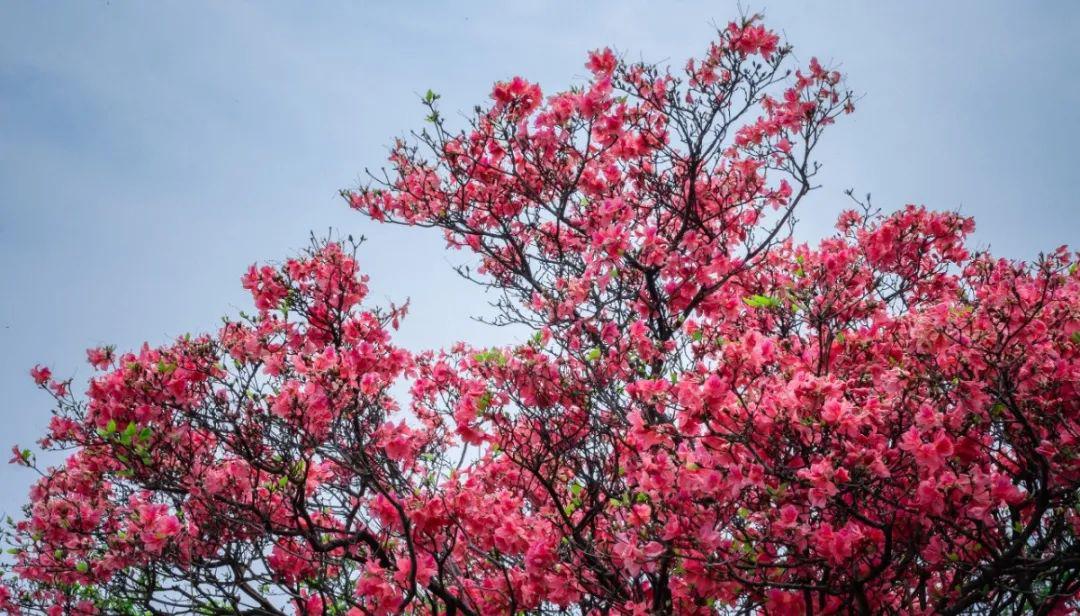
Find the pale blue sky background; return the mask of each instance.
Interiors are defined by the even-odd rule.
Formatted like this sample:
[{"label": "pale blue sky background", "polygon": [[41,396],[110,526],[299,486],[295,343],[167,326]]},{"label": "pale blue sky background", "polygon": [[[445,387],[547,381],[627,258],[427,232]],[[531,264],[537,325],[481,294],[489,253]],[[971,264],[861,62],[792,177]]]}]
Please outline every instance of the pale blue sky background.
[{"label": "pale blue sky background", "polygon": [[[391,138],[423,123],[417,95],[430,87],[443,95],[444,111],[467,110],[487,97],[492,81],[520,73],[553,92],[582,75],[585,50],[605,45],[648,59],[681,62],[708,44],[714,23],[723,24],[738,13],[734,2],[383,2],[379,3],[85,2],[3,2],[0,12],[0,445],[33,443],[48,421],[49,399],[33,388],[26,371],[38,361],[79,380],[88,376],[83,349],[112,342],[123,349],[217,327],[220,315],[248,307],[238,277],[252,261],[287,257],[306,243],[309,232],[333,228],[369,238],[359,257],[372,278],[373,300],[412,298],[413,310],[398,339],[409,348],[435,347],[462,338],[493,344],[506,336],[467,319],[484,311],[484,295],[449,271],[464,255],[445,252],[435,232],[375,226],[345,208],[335,191],[353,185],[363,167],[380,165]],[[1080,2],[787,2],[749,3],[795,44],[798,57],[840,61],[854,90],[865,94],[857,113],[838,124],[819,149],[825,185],[802,211],[804,237],[820,235],[844,205],[843,188],[873,192],[876,204],[891,209],[910,201],[938,208],[959,208],[978,219],[976,243],[1017,259],[1080,239],[1076,191],[1080,121]],[[27,471],[0,466],[0,512],[15,512],[32,477]]]}]

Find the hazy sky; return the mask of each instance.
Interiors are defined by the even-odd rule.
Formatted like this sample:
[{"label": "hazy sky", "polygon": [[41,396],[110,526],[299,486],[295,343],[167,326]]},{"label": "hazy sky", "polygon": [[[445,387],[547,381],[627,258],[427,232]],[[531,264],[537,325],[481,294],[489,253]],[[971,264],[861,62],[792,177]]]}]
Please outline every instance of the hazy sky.
[{"label": "hazy sky", "polygon": [[[375,226],[344,206],[336,190],[354,185],[364,167],[380,166],[391,138],[423,123],[417,95],[429,88],[443,94],[444,111],[466,110],[486,99],[492,81],[521,73],[553,92],[582,77],[585,51],[607,44],[634,57],[680,63],[706,47],[714,29],[739,13],[735,2],[384,2],[378,3],[8,2],[0,5],[0,437],[0,445],[32,444],[47,424],[50,399],[34,388],[26,372],[38,361],[81,384],[89,372],[83,349],[109,343],[124,349],[218,327],[220,316],[249,307],[238,278],[252,261],[286,258],[328,228],[369,237],[359,257],[372,279],[373,301],[412,299],[412,312],[397,340],[411,349],[437,347],[461,338],[484,344],[502,341],[507,335],[468,320],[485,309],[483,294],[450,272],[465,256],[446,252],[436,232]],[[1026,258],[1064,243],[1080,244],[1080,215],[1075,198],[1080,130],[1079,2],[777,2],[742,4],[767,13],[769,24],[785,33],[802,62],[814,56],[841,64],[853,89],[864,95],[857,112],[834,127],[819,150],[824,185],[800,211],[806,238],[822,234],[845,204],[843,188],[873,193],[876,204],[889,210],[910,202],[961,210],[978,220],[975,243],[1009,257]],[[0,512],[15,512],[32,477],[25,469],[0,466]]]}]

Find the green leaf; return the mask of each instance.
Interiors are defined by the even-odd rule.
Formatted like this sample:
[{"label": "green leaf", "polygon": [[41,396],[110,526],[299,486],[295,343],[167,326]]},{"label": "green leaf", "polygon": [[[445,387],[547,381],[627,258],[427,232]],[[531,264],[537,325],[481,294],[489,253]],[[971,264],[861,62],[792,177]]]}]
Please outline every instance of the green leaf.
[{"label": "green leaf", "polygon": [[111,434],[117,432],[117,423],[114,419],[110,419],[105,429],[106,434]]},{"label": "green leaf", "polygon": [[473,355],[475,361],[483,363],[494,363],[501,366],[506,365],[508,361],[506,356],[499,349],[493,348]]},{"label": "green leaf", "polygon": [[1080,331],[1076,331],[1071,335],[1071,339],[1074,344],[1076,344],[1080,345]]},{"label": "green leaf", "polygon": [[587,352],[586,356],[586,360],[594,362],[600,359],[602,355],[602,351],[598,348],[592,348]]},{"label": "green leaf", "polygon": [[307,464],[305,460],[299,460],[291,465],[289,470],[290,476],[299,478],[303,477],[306,471]]},{"label": "green leaf", "polygon": [[88,563],[84,561],[81,561],[76,564],[76,570],[81,573],[86,573],[89,569]]},{"label": "green leaf", "polygon": [[570,491],[573,496],[577,497],[581,492],[583,488],[582,484],[577,483],[573,483],[570,487]]},{"label": "green leaf", "polygon": [[119,439],[122,444],[126,446],[130,446],[138,431],[138,426],[133,422],[129,422]]},{"label": "green leaf", "polygon": [[485,392],[477,401],[477,413],[480,414],[484,413],[490,406],[493,399],[493,396],[491,392]]},{"label": "green leaf", "polygon": [[775,308],[781,305],[779,300],[771,296],[759,295],[754,295],[743,299],[746,305],[752,308]]}]

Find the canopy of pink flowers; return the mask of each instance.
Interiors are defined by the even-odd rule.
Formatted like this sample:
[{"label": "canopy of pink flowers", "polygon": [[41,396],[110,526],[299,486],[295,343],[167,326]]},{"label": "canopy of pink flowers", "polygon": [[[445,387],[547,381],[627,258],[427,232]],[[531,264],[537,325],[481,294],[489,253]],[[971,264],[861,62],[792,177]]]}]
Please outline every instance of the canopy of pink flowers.
[{"label": "canopy of pink flowers", "polygon": [[[970,218],[908,206],[884,216],[864,202],[842,215],[833,235],[812,246],[791,240],[796,207],[815,186],[813,150],[826,127],[853,106],[839,75],[815,61],[790,71],[791,50],[754,18],[722,29],[705,55],[677,71],[623,61],[606,49],[589,54],[587,84],[550,95],[521,77],[497,84],[464,132],[450,131],[429,92],[430,126],[412,142],[398,141],[385,174],[346,195],[351,206],[376,220],[441,229],[451,247],[472,252],[480,266],[466,274],[495,293],[498,321],[530,327],[533,337],[512,347],[411,353],[394,346],[390,336],[406,309],[365,307],[366,280],[348,247],[327,241],[278,266],[254,266],[242,277],[257,312],[226,321],[220,331],[130,353],[94,348],[87,357],[98,371],[82,397],[42,366],[32,376],[58,403],[43,446],[73,449],[63,466],[43,469],[25,514],[12,528],[13,576],[0,589],[0,605],[13,613],[142,613],[143,609],[266,614],[476,614],[955,613],[998,606],[1063,614],[1078,607],[1080,556],[1080,280],[1076,255],[1061,247],[1029,265],[969,251]],[[16,448],[13,462],[35,467],[33,452]],[[389,389],[406,384],[408,404],[398,404]]]}]

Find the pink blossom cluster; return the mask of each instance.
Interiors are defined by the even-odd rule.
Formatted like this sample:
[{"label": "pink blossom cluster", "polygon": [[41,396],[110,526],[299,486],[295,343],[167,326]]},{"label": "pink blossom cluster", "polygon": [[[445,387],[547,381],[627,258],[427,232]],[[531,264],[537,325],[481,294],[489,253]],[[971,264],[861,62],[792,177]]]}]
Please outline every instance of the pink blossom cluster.
[{"label": "pink blossom cluster", "polygon": [[[480,264],[466,275],[492,291],[499,323],[525,326],[531,337],[506,347],[406,352],[390,340],[405,307],[367,308],[367,280],[345,246],[327,241],[280,265],[254,266],[242,277],[257,313],[226,321],[219,331],[125,354],[106,347],[87,353],[97,372],[83,398],[42,366],[31,377],[57,400],[57,409],[42,445],[74,449],[67,462],[44,472],[11,534],[15,579],[0,586],[0,607],[14,613],[85,614],[162,612],[340,614],[844,614],[1071,613],[1080,608],[1080,276],[1077,255],[1062,247],[1026,264],[967,249],[972,219],[911,205],[884,215],[864,201],[842,214],[833,234],[812,246],[792,239],[793,214],[815,186],[813,150],[826,127],[853,107],[840,75],[816,61],[789,71],[790,49],[755,16],[723,28],[703,60],[690,60],[681,74],[651,64],[626,62],[605,48],[587,56],[588,83],[547,96],[520,76],[494,86],[492,100],[461,132],[449,130],[429,92],[430,128],[393,149],[387,175],[346,194],[350,206],[377,221],[439,228],[451,248],[468,250]],[[35,467],[32,452],[16,448],[13,462]]]}]

